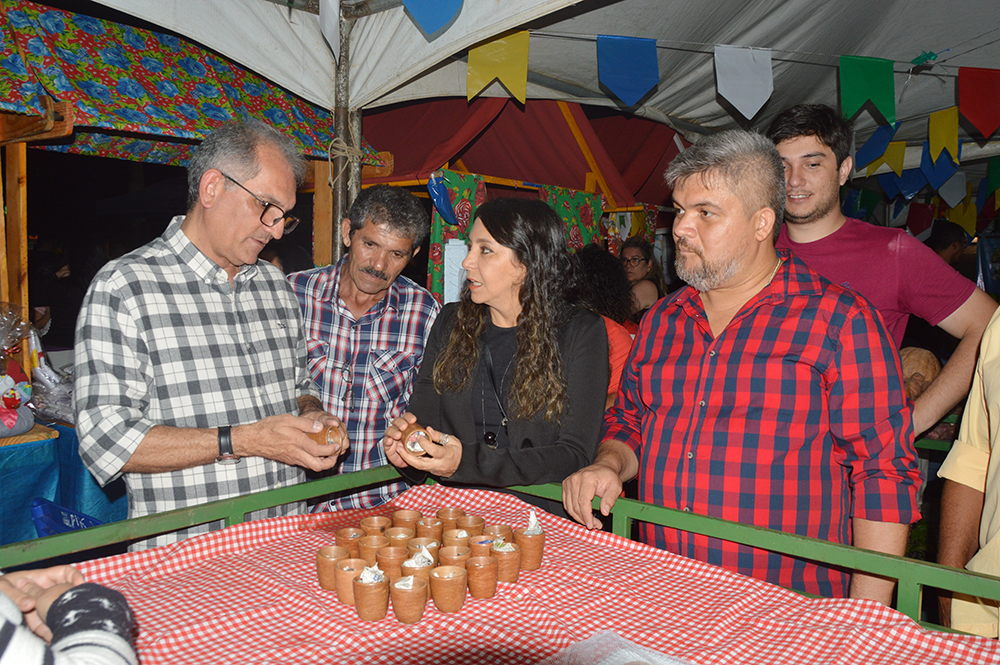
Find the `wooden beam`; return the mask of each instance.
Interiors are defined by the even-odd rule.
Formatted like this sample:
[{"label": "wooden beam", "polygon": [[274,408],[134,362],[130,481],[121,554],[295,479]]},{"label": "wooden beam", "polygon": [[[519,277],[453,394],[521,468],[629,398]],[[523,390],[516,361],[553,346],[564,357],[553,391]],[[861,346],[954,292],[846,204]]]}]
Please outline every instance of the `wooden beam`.
[{"label": "wooden beam", "polygon": [[[3,281],[7,287],[4,300],[20,307],[23,319],[30,322],[30,313],[28,307],[27,246],[26,213],[26,144],[22,142],[4,147],[7,168],[5,173],[7,218],[5,226],[6,236],[6,268]],[[30,371],[30,365],[25,362],[27,358],[27,339],[22,344],[21,365]]]},{"label": "wooden beam", "polygon": [[617,206],[604,177],[594,158],[589,146],[583,136],[566,102],[558,101],[557,103],[575,139],[598,183],[612,208]]},{"label": "wooden beam", "polygon": [[335,236],[334,229],[340,226],[333,223],[333,193],[329,184],[330,170],[329,162],[325,160],[312,161],[312,177],[314,185],[313,206],[313,262],[319,266],[330,265],[333,261],[333,242],[340,243],[339,233]]}]

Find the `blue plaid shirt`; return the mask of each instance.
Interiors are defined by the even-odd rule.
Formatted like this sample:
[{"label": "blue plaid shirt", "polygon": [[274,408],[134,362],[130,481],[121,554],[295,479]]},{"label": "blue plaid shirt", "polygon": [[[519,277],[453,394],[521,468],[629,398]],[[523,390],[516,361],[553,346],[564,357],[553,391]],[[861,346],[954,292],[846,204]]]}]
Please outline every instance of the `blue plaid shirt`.
[{"label": "blue plaid shirt", "polygon": [[[345,422],[352,446],[337,470],[342,473],[383,466],[388,463],[380,442],[389,423],[405,410],[423,354],[426,341],[440,306],[430,293],[405,277],[399,276],[389,288],[384,298],[358,320],[339,296],[341,275],[347,256],[336,265],[293,274],[288,277],[298,298],[305,322],[309,369],[320,390],[325,409]],[[406,488],[405,482],[393,482],[332,500],[327,508],[346,509],[375,507],[388,501]]]}]

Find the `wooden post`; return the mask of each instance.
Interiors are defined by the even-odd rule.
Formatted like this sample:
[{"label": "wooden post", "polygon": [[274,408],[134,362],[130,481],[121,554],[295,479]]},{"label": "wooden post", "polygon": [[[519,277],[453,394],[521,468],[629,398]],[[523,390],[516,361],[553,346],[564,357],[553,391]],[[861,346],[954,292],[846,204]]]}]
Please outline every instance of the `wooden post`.
[{"label": "wooden post", "polygon": [[314,191],[313,206],[313,260],[316,265],[321,266],[333,264],[333,246],[340,243],[339,224],[333,224],[333,192],[329,185],[330,163],[325,160],[317,160],[312,162],[313,168]]},{"label": "wooden post", "polygon": [[[340,21],[340,52],[336,71],[335,88],[334,130],[337,138],[349,143],[350,127],[349,96],[350,35],[354,20],[344,18],[342,14]],[[348,159],[344,156],[338,156],[333,160],[334,172],[332,207],[332,227],[339,228],[341,222],[347,215],[350,203]],[[331,249],[331,262],[338,262],[343,253],[343,246],[339,233],[334,233]]]},{"label": "wooden post", "polygon": [[[22,142],[5,146],[6,169],[5,180],[7,214],[5,228],[5,244],[4,271],[3,288],[0,295],[6,301],[20,307],[25,320],[30,322],[30,313],[28,307],[27,250],[26,209],[26,144]],[[31,371],[23,361],[27,358],[27,339],[22,344],[22,366]]]}]

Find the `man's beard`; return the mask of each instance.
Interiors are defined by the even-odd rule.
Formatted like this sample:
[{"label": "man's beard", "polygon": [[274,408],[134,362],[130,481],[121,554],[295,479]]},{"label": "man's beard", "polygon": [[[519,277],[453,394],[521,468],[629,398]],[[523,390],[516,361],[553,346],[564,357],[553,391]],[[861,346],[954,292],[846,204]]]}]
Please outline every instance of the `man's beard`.
[{"label": "man's beard", "polygon": [[[675,258],[675,269],[679,278],[700,292],[710,291],[720,287],[730,280],[740,267],[740,261],[735,255],[714,263],[706,261],[702,252],[688,245],[684,239],[679,239],[677,243],[677,254]],[[700,259],[700,266],[688,268],[684,263],[691,257],[681,252],[682,249],[691,252]]]},{"label": "man's beard", "polygon": [[837,208],[840,204],[839,191],[835,191],[833,195],[827,199],[820,201],[812,212],[801,215],[795,215],[787,210],[787,206],[784,214],[784,222],[791,224],[806,224],[815,221],[824,217]]}]

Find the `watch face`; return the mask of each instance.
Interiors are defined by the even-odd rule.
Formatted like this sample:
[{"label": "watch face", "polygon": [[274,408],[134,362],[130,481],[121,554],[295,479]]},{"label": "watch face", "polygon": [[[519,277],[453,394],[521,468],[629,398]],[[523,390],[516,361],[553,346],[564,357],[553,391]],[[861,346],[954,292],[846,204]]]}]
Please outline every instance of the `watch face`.
[{"label": "watch face", "polygon": [[226,454],[222,455],[216,459],[216,463],[221,464],[235,464],[239,462],[241,458],[233,454]]}]

